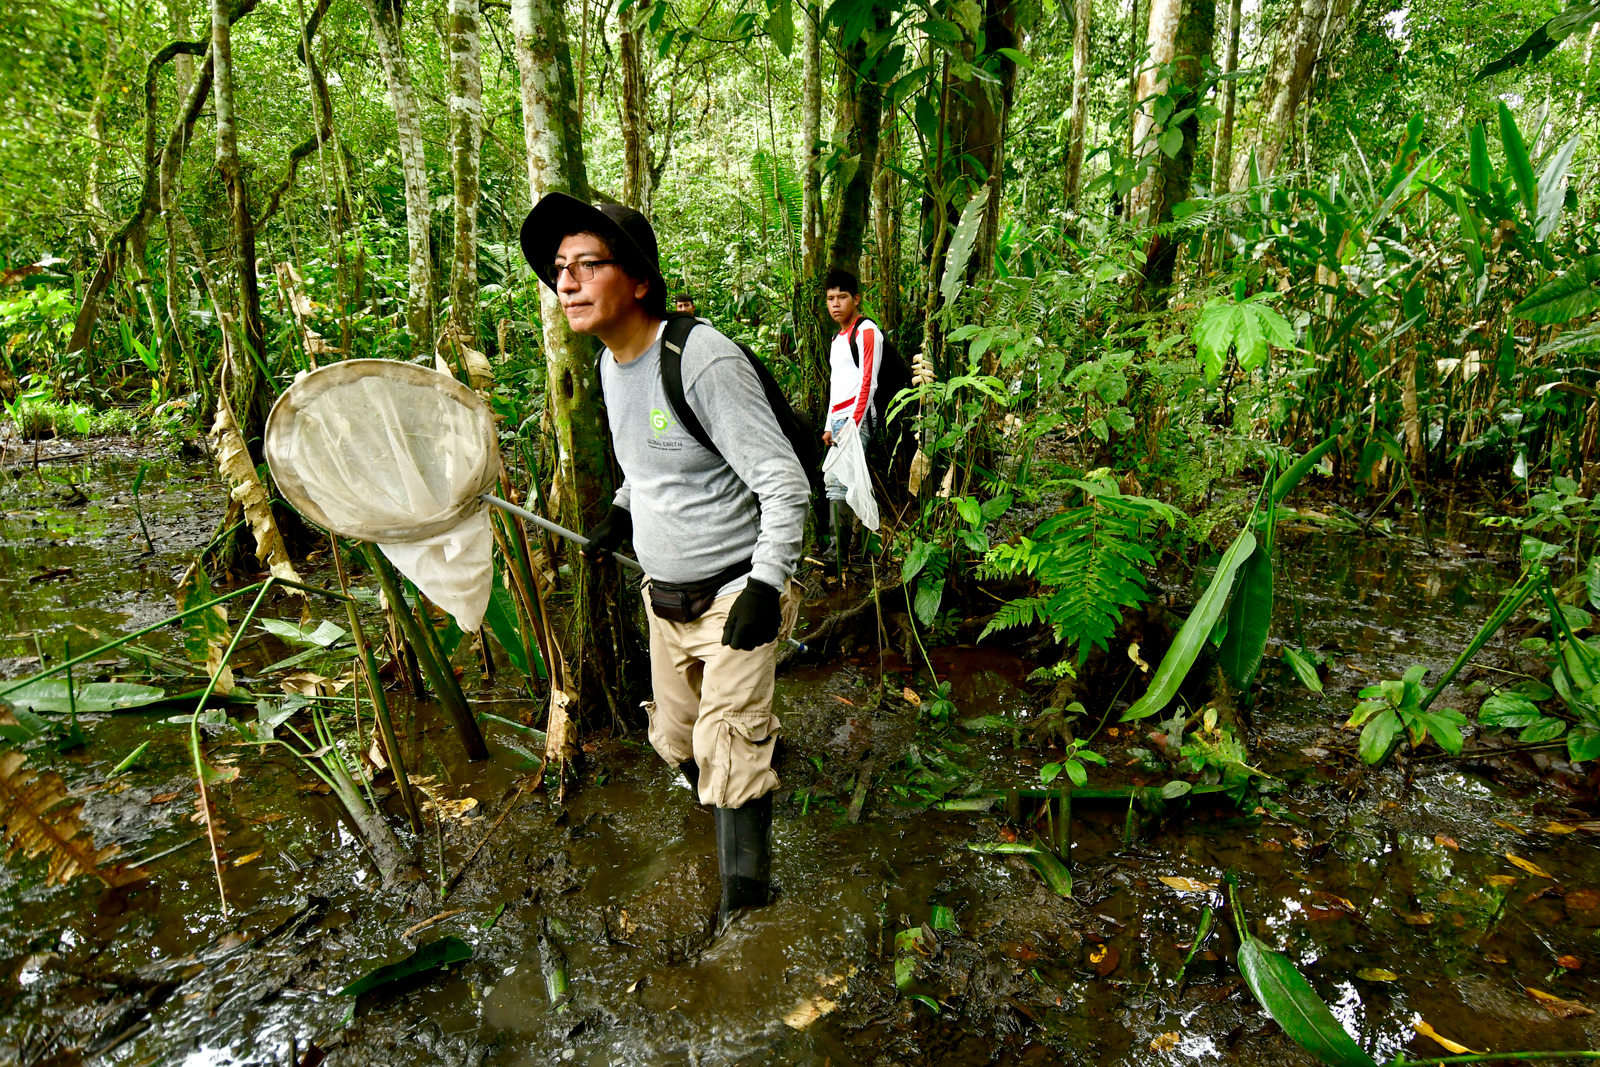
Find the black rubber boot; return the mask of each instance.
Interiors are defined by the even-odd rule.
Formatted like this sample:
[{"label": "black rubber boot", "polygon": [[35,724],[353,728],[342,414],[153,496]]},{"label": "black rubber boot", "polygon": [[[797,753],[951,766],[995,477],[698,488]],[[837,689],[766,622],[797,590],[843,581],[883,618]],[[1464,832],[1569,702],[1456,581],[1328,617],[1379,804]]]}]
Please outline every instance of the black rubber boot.
[{"label": "black rubber boot", "polygon": [[689,786],[697,804],[699,803],[698,785],[699,771],[697,763],[691,759],[678,765],[678,768]]},{"label": "black rubber boot", "polygon": [[854,536],[854,516],[845,502],[834,502],[833,513],[834,544],[836,548],[836,561],[841,570],[849,565]]},{"label": "black rubber boot", "polygon": [[734,913],[745,908],[765,906],[769,900],[770,868],[770,832],[772,817],[772,798],[770,793],[735,808],[715,808],[718,859],[721,878],[721,900],[718,916],[718,930],[722,929]]}]

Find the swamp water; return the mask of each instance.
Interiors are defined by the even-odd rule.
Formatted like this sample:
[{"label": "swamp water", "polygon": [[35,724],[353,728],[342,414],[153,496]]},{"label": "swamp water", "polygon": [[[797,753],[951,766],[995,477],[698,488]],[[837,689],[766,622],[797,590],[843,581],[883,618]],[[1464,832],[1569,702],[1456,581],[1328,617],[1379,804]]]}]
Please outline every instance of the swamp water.
[{"label": "swamp water", "polygon": [[[195,805],[184,704],[77,717],[88,744],[62,753],[35,742],[28,764],[54,769],[85,802],[83,820],[99,844],[149,862],[148,880],[114,891],[87,877],[46,888],[41,861],[0,865],[0,1064],[342,1064],[1313,1064],[1257,1007],[1233,965],[1234,938],[1216,894],[1167,886],[1161,876],[1214,884],[1237,869],[1256,934],[1288,955],[1376,1059],[1442,1052],[1412,1029],[1416,1017],[1472,1049],[1580,1049],[1600,1047],[1600,1016],[1556,1017],[1524,990],[1600,1005],[1600,861],[1584,804],[1594,787],[1558,750],[1426,758],[1363,773],[1342,723],[1359,689],[1419,661],[1441,671],[1472,636],[1513,567],[1465,518],[1422,541],[1286,528],[1277,636],[1294,634],[1329,657],[1325,699],[1271,669],[1249,741],[1255,765],[1282,779],[1285,818],[1198,798],[1176,803],[1131,846],[1124,843],[1125,806],[1077,804],[1072,824],[1073,897],[1057,898],[1022,859],[967,850],[1004,832],[1001,813],[929,811],[929,795],[1033,785],[1047,754],[958,724],[985,715],[1028,722],[1027,666],[1010,654],[974,647],[933,650],[939,677],[952,681],[956,725],[936,731],[896,694],[931,682],[891,653],[885,699],[874,703],[879,653],[854,639],[779,675],[785,735],[773,837],[776,903],[710,938],[717,886],[711,818],[637,735],[594,740],[564,801],[520,790],[539,747],[523,730],[487,719],[491,760],[467,765],[443,716],[394,694],[402,750],[428,791],[424,834],[413,838],[392,796],[385,806],[424,874],[388,892],[330,796],[282,749],[240,743],[231,728],[207,726],[209,759],[239,776],[212,789],[223,820],[229,912],[224,914]],[[69,642],[78,652],[171,614],[173,581],[216,528],[223,493],[203,467],[153,466],[140,498],[154,550],[148,553],[129,494],[141,461],[132,448],[98,453],[93,463],[8,467],[0,484],[0,673],[21,678]],[[462,939],[473,958],[350,998],[337,994],[346,984],[445,935]],[[299,651],[255,630],[235,663],[240,686],[277,701],[285,672],[255,673]],[[1092,786],[1160,781],[1127,755],[1133,732],[1113,720],[1093,742],[1113,766],[1092,771]],[[159,631],[77,679],[144,678],[138,656],[184,659],[176,629]],[[468,694],[503,720],[538,711],[505,674],[483,686],[463,649]],[[955,927],[925,936],[907,996],[895,989],[896,934],[932,921],[935,906],[951,909]],[[1218,928],[1177,990],[1170,983],[1206,903],[1217,905]],[[1499,672],[1474,665],[1440,702],[1472,710],[1464,685]],[[514,805],[444,900],[437,892],[510,806]],[[1480,664],[1517,667],[1509,638],[1485,649]],[[349,661],[310,657],[295,668],[337,676]],[[301,622],[300,600],[273,601],[263,615]],[[344,623],[343,609],[312,601],[309,618]],[[331,721],[356,752],[355,722],[347,710]],[[551,1004],[550,972],[565,973],[570,992]],[[144,741],[151,746],[129,771],[109,772]],[[1543,879],[1509,862],[1510,852],[1553,876]],[[257,716],[249,702],[227,708],[242,722]],[[307,580],[333,583],[327,567],[310,567]]]}]

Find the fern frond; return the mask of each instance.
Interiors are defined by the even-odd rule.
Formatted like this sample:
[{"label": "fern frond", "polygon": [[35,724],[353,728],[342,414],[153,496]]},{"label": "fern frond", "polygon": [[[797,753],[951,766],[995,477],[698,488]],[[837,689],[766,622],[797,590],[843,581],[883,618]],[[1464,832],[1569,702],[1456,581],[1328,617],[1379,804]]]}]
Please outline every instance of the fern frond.
[{"label": "fern frond", "polygon": [[1045,618],[1043,611],[1046,598],[1034,597],[1009,601],[1003,605],[979,636],[980,641],[995,631],[1030,625]]},{"label": "fern frond", "polygon": [[5,847],[4,861],[20,851],[27,858],[47,854],[47,885],[62,884],[79,874],[90,874],[112,888],[134,881],[142,874],[120,867],[103,870],[103,865],[119,851],[115,845],[99,850],[78,819],[83,802],[68,803],[65,783],[51,771],[36,772],[24,766],[25,758],[21,752],[0,753],[0,846]]}]

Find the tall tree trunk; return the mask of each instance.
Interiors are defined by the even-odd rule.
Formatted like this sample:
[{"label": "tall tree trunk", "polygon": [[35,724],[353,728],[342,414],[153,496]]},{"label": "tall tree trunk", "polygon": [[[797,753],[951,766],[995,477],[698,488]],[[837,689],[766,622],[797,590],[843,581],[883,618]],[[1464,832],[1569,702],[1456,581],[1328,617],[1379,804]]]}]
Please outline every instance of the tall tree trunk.
[{"label": "tall tree trunk", "polygon": [[[1232,166],[1232,147],[1237,97],[1237,81],[1229,76],[1222,84],[1223,106],[1221,120],[1216,132],[1211,176],[1214,196],[1220,196],[1229,192]],[[1242,21],[1242,0],[1231,0],[1228,27],[1228,36],[1222,72],[1224,76],[1236,74],[1238,65],[1238,53]]]},{"label": "tall tree trunk", "polygon": [[90,209],[93,226],[103,241],[109,231],[111,220],[105,200],[110,191],[110,184],[105,172],[109,164],[105,120],[106,111],[117,83],[119,52],[119,42],[110,16],[100,2],[96,0],[92,9],[94,19],[102,24],[104,30],[105,52],[101,76],[86,121],[87,132],[91,140],[89,169],[86,184],[86,200]]},{"label": "tall tree trunk", "polygon": [[797,151],[802,191],[801,270],[795,281],[791,310],[796,327],[796,345],[804,389],[804,406],[820,418],[826,405],[828,374],[821,282],[825,269],[820,136],[821,130],[822,74],[820,23],[823,14],[817,3],[805,3],[802,15],[802,70],[801,107]]},{"label": "tall tree trunk", "polygon": [[872,77],[860,73],[868,62],[866,35],[843,46],[839,114],[841,128],[835,132],[835,142],[843,141],[845,157],[857,161],[846,177],[836,180],[830,211],[827,260],[830,269],[843,269],[859,276],[861,255],[866,235],[868,209],[878,157],[878,145],[882,114],[882,87]]},{"label": "tall tree trunk", "polygon": [[[1139,108],[1139,86],[1144,44],[1146,34],[1142,17],[1149,9],[1153,0],[1130,0],[1128,21],[1129,29],[1129,38],[1126,135],[1123,152],[1125,158],[1130,164],[1135,154],[1135,130]],[[1126,219],[1132,220],[1128,196],[1123,192],[1114,198],[1113,207]]]},{"label": "tall tree trunk", "polygon": [[640,52],[640,38],[643,27],[642,9],[636,6],[621,16],[618,40],[618,57],[620,96],[620,129],[623,146],[623,179],[621,197],[623,203],[640,211],[648,217],[651,213],[652,188],[648,130],[649,120],[649,98],[647,81]]},{"label": "tall tree trunk", "polygon": [[[958,160],[974,191],[986,183],[991,187],[983,222],[975,241],[967,270],[972,281],[991,270],[1002,202],[1005,136],[1015,89],[1017,66],[1011,59],[1002,57],[995,72],[998,85],[974,77],[953,81],[946,116],[947,158]],[[1017,48],[1014,0],[988,0],[984,7],[981,27],[988,51]],[[955,224],[965,200],[965,196],[950,205],[950,224]]]},{"label": "tall tree trunk", "polygon": [[[1174,206],[1190,198],[1199,138],[1199,109],[1205,69],[1209,64],[1214,35],[1215,0],[1185,0],[1173,45],[1174,62],[1171,83],[1163,88],[1173,98],[1174,114],[1188,114],[1178,126],[1158,131],[1163,137],[1173,129],[1181,133],[1181,141],[1175,152],[1158,151],[1146,190],[1149,225],[1154,227],[1172,220]],[[1153,234],[1145,252],[1145,297],[1157,299],[1172,283],[1179,243],[1170,236]]]},{"label": "tall tree trunk", "polygon": [[1076,209],[1080,192],[1087,126],[1090,51],[1093,10],[1093,0],[1077,0],[1075,7],[1075,20],[1073,40],[1073,71],[1072,106],[1063,200],[1068,208]]},{"label": "tall tree trunk", "polygon": [[[1266,104],[1252,145],[1261,179],[1270,177],[1292,132],[1295,114],[1304,94],[1326,22],[1328,0],[1301,0],[1291,24],[1286,27],[1280,40],[1268,78],[1262,88],[1261,98]],[[1243,151],[1234,161],[1231,188],[1242,188],[1248,180],[1250,151]]]},{"label": "tall tree trunk", "polygon": [[454,252],[452,262],[450,327],[457,341],[478,349],[477,217],[480,194],[479,162],[482,136],[482,78],[480,58],[480,19],[479,0],[449,0],[451,76],[450,117],[454,204]]},{"label": "tall tree trunk", "polygon": [[[191,25],[187,9],[187,0],[165,0],[168,16],[171,37],[176,40],[191,40]],[[176,99],[180,104],[187,99],[190,88],[194,81],[193,58],[186,53],[174,58],[174,67]]]},{"label": "tall tree trunk", "polygon": [[408,274],[409,284],[407,320],[413,352],[433,352],[433,320],[432,271],[430,237],[430,200],[420,114],[403,45],[400,0],[365,0],[371,21],[373,38],[384,68],[390,104],[396,118],[399,152],[404,178],[408,239]]},{"label": "tall tree trunk", "polygon": [[1184,6],[1183,0],[1151,0],[1145,42],[1145,60],[1139,74],[1136,92],[1138,108],[1133,117],[1132,143],[1134,156],[1151,167],[1144,179],[1129,193],[1127,217],[1136,221],[1147,212],[1154,194],[1153,190],[1162,154],[1159,139],[1167,131],[1156,126],[1154,97],[1168,93],[1167,68],[1178,54],[1178,41]]},{"label": "tall tree trunk", "polygon": [[885,125],[880,132],[878,164],[874,181],[872,214],[875,230],[878,283],[877,307],[879,326],[891,334],[900,325],[903,315],[901,303],[900,208],[901,178],[886,165],[896,161],[899,149],[899,127],[896,114],[885,111]]},{"label": "tall tree trunk", "polygon": [[[577,110],[565,25],[559,0],[511,0],[511,21],[520,76],[530,195],[535,202],[550,192],[564,192],[583,198],[590,196],[582,150],[581,118]],[[550,422],[558,439],[557,502],[560,522],[578,529],[588,529],[605,513],[614,495],[597,373],[591,343],[571,331],[554,293],[540,285]],[[628,661],[632,639],[615,595],[609,595],[601,570],[572,553],[578,577],[571,620],[576,662],[566,690],[575,707],[590,712],[608,703],[613,715],[621,719],[627,697],[622,676]]]},{"label": "tall tree trunk", "polygon": [[231,4],[226,0],[212,0],[213,103],[216,119],[215,160],[228,195],[238,299],[231,331],[221,323],[225,337],[229,338],[227,362],[231,368],[235,418],[244,441],[250,446],[252,462],[260,463],[260,436],[268,405],[256,361],[262,353],[263,331],[256,266],[255,233],[237,143],[230,23]]}]

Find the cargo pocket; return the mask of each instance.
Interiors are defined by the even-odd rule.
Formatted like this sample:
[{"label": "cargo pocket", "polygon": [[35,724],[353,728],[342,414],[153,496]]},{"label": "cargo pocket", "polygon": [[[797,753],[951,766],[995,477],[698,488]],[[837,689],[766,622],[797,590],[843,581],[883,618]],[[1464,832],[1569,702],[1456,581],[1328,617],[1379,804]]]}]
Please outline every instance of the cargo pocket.
[{"label": "cargo pocket", "polygon": [[737,807],[749,800],[767,793],[776,786],[778,778],[771,768],[777,735],[776,722],[769,716],[764,716],[761,723],[748,726],[729,717],[720,726],[715,743],[714,762],[709,792],[710,802],[719,807]]}]

